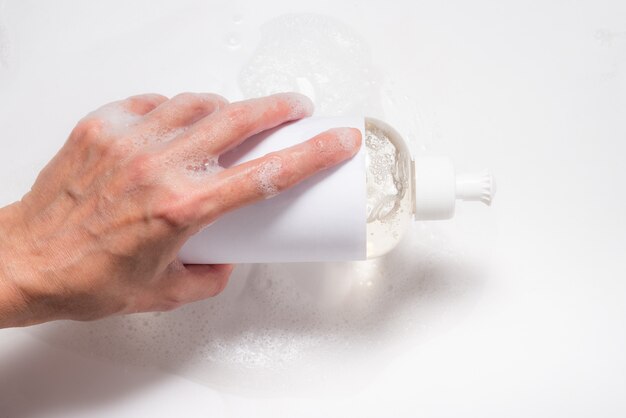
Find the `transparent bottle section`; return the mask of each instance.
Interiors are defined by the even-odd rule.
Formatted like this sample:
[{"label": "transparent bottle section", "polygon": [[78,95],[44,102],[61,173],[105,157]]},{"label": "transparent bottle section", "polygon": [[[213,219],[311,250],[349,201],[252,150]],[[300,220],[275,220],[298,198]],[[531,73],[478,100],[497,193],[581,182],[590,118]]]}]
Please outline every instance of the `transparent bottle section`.
[{"label": "transparent bottle section", "polygon": [[413,188],[412,159],[407,145],[398,133],[388,124],[373,118],[365,118],[366,169],[367,199],[367,257],[372,258],[380,256],[388,252],[396,246],[413,219]]}]

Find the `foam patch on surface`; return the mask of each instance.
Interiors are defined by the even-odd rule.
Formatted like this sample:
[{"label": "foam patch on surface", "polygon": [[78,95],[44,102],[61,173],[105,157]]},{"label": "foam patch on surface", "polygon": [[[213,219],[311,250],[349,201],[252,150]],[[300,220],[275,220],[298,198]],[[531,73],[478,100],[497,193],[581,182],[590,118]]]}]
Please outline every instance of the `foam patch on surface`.
[{"label": "foam patch on surface", "polygon": [[[440,330],[456,323],[475,301],[471,295],[481,288],[480,273],[457,252],[449,249],[454,246],[428,227],[416,227],[398,250],[380,259],[358,262],[330,263],[300,263],[238,266],[224,293],[215,298],[193,304],[170,313],[151,313],[112,318],[90,323],[62,322],[47,324],[28,330],[47,341],[87,354],[128,364],[163,368],[210,386],[216,386],[234,393],[311,395],[329,396],[354,391],[363,383],[362,377],[375,375],[410,340],[423,340],[431,337],[430,327]],[[278,384],[267,387],[268,380]],[[456,307],[452,312],[447,307],[452,304]]]},{"label": "foam patch on surface", "polygon": [[359,34],[346,25],[329,17],[310,14],[294,14],[280,17],[264,24],[261,29],[262,37],[256,52],[241,72],[239,78],[239,84],[246,97],[256,97],[286,91],[297,91],[310,97],[316,104],[316,114],[324,116],[333,116],[351,114],[362,114],[365,108],[380,107],[379,90],[379,76],[373,67],[368,47]]}]

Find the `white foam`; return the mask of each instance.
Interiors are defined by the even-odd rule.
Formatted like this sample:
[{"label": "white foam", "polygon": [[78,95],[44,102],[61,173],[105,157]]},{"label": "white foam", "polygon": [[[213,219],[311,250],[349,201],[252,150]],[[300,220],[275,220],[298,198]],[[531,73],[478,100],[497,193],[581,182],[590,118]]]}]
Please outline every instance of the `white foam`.
[{"label": "white foam", "polygon": [[280,17],[272,20],[263,25],[261,29],[262,35],[256,52],[241,72],[239,78],[240,87],[247,97],[257,97],[287,91],[296,91],[306,95],[315,100],[317,116],[333,116],[351,114],[365,114],[364,109],[369,109],[369,115],[381,108],[378,89],[379,77],[372,64],[368,48],[360,35],[344,24],[327,16],[308,14],[294,14]]},{"label": "white foam", "polygon": [[254,176],[257,183],[257,186],[261,193],[267,198],[274,196],[278,193],[278,189],[276,185],[276,180],[282,167],[282,162],[280,157],[272,157],[265,161],[257,170]]},{"label": "white foam", "polygon": [[[227,392],[267,394],[310,395],[314,393],[335,394],[358,388],[358,376],[364,373],[374,374],[398,354],[408,340],[428,338],[432,327],[441,331],[453,326],[475,302],[466,296],[478,279],[475,272],[462,263],[455,252],[450,253],[450,244],[429,237],[433,230],[423,225],[403,242],[399,250],[382,259],[361,262],[255,265],[238,266],[224,293],[217,297],[162,314],[139,314],[88,323],[58,322],[29,330],[51,342],[91,355],[102,356],[122,363],[162,367]],[[290,383],[282,388],[275,385],[281,381]],[[456,307],[452,313],[447,307],[453,303]]]},{"label": "white foam", "polygon": [[367,170],[366,174],[367,192],[367,222],[382,221],[392,216],[400,208],[400,202],[406,191],[404,187],[406,179],[402,178],[403,173],[399,166],[402,159],[398,151],[382,129],[377,128],[369,124],[366,130],[365,146],[366,150],[366,164]]},{"label": "white foam", "polygon": [[218,157],[199,157],[191,158],[187,158],[183,163],[185,167],[186,172],[191,175],[204,177],[206,176],[216,174],[224,169],[219,164]]},{"label": "white foam", "polygon": [[129,131],[131,127],[135,126],[140,121],[141,117],[127,110],[121,102],[114,102],[103,106],[87,115],[83,120],[90,119],[97,119],[102,121],[103,134],[109,136],[121,136]]},{"label": "white foam", "polygon": [[141,148],[154,143],[163,143],[171,141],[188,130],[190,126],[185,126],[173,128],[157,125],[147,125],[141,124],[143,116],[130,112],[121,102],[115,102],[106,105],[88,114],[83,120],[94,118],[102,121],[102,134],[113,139],[129,140],[136,147]]}]

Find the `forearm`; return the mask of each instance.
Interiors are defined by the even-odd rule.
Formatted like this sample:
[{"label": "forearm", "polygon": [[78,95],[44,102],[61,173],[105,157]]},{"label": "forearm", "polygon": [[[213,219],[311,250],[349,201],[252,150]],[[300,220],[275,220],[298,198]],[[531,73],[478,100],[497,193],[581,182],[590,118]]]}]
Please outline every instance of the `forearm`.
[{"label": "forearm", "polygon": [[4,328],[28,325],[32,322],[27,303],[20,293],[7,278],[4,273],[0,272],[0,328]]}]

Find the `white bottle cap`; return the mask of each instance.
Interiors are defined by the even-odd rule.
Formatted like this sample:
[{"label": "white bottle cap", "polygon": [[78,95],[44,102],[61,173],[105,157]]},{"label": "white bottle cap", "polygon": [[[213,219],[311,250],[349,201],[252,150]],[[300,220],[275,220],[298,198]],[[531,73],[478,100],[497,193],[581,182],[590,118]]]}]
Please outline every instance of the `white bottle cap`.
[{"label": "white bottle cap", "polygon": [[453,164],[449,158],[443,157],[419,157],[414,163],[414,179],[415,189],[414,198],[415,220],[432,220],[449,219],[453,217],[455,209],[456,199],[467,201],[480,201],[489,206],[495,194],[495,181],[489,170],[484,170],[480,173],[456,175]]}]

